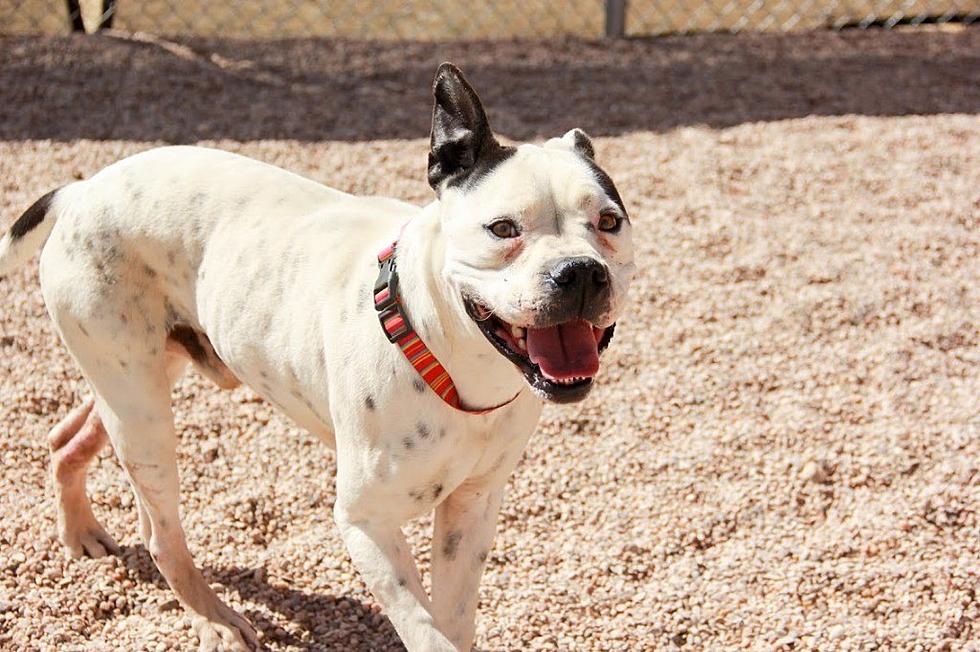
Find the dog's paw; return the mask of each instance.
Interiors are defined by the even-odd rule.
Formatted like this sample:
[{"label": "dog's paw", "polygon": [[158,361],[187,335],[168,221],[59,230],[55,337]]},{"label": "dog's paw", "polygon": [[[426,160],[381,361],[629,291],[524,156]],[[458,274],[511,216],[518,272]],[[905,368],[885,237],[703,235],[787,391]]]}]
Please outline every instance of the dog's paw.
[{"label": "dog's paw", "polygon": [[203,616],[193,616],[192,621],[192,626],[199,639],[199,652],[256,652],[262,649],[255,630],[247,620],[222,603],[218,608],[219,613],[217,617],[209,619]]},{"label": "dog's paw", "polygon": [[120,549],[111,536],[97,523],[93,523],[84,526],[62,530],[59,537],[65,549],[65,553],[69,558],[78,559],[86,556],[92,558],[100,558],[110,554],[119,554]]}]

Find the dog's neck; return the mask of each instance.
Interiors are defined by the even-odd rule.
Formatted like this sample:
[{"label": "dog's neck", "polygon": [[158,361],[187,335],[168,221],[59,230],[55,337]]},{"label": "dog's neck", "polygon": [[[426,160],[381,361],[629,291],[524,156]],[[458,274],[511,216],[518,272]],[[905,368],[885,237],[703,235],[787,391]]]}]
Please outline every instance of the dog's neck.
[{"label": "dog's neck", "polygon": [[438,201],[424,207],[422,214],[412,219],[403,230],[397,246],[397,263],[403,304],[407,306],[412,326],[452,377],[464,408],[476,409],[499,405],[509,400],[519,391],[530,391],[518,370],[492,346],[467,314],[458,288],[454,287],[444,273],[444,237],[441,230]]}]

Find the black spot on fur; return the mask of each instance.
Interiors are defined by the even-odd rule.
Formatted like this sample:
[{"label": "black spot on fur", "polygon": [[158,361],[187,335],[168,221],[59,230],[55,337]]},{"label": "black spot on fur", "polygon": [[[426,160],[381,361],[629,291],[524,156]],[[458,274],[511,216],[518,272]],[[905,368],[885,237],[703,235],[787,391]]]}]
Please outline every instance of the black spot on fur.
[{"label": "black spot on fur", "polygon": [[425,499],[426,493],[421,490],[409,490],[409,495],[414,501],[420,502]]},{"label": "black spot on fur", "polygon": [[414,378],[413,381],[413,386],[416,392],[420,393],[424,393],[425,389],[425,385],[420,378]]},{"label": "black spot on fur", "polygon": [[443,484],[438,483],[433,486],[432,490],[432,494],[433,500],[437,499],[441,495],[444,488]]},{"label": "black spot on fur", "polygon": [[372,411],[375,410],[375,403],[373,397],[369,394],[365,399],[365,405],[367,409]]},{"label": "black spot on fur", "polygon": [[447,536],[442,548],[442,552],[445,558],[449,560],[455,559],[460,541],[463,535],[462,532],[457,530],[449,533]]},{"label": "black spot on fur", "polygon": [[406,450],[411,450],[414,448],[415,444],[411,437],[405,437],[403,440],[403,445]]},{"label": "black spot on fur", "polygon": [[398,582],[398,586],[403,587],[407,586],[407,580],[403,577],[399,577],[397,581]]},{"label": "black spot on fur", "polygon": [[488,557],[488,552],[487,550],[483,550],[478,554],[477,558],[480,564],[485,563]]},{"label": "black spot on fur", "polygon": [[78,327],[80,331],[84,336],[89,337],[89,333],[85,328],[81,322],[78,322]]},{"label": "black spot on fur", "polygon": [[304,397],[302,400],[303,404],[314,414],[319,418],[320,416],[315,407],[310,400]]},{"label": "black spot on fur", "polygon": [[223,364],[215,351],[208,337],[202,332],[197,331],[186,324],[176,324],[171,327],[168,337],[178,342],[199,366],[213,370],[220,375],[223,373]]},{"label": "black spot on fur", "polygon": [[416,429],[418,434],[421,439],[427,439],[431,434],[429,427],[426,424],[419,422]]},{"label": "black spot on fur", "polygon": [[496,460],[490,470],[490,474],[500,469],[506,457],[506,453],[502,453]]},{"label": "black spot on fur", "polygon": [[263,317],[259,327],[259,331],[264,334],[264,333],[268,333],[271,328],[272,324],[272,314],[267,314],[263,316]]},{"label": "black spot on fur", "polygon": [[588,158],[583,157],[603,191],[622,211],[624,215],[628,215],[623,202],[611,178],[595,162]]},{"label": "black spot on fur", "polygon": [[11,239],[16,240],[22,237],[35,228],[44,220],[50,208],[52,201],[60,188],[47,193],[34,202],[14,223],[10,228],[9,232]]},{"label": "black spot on fur", "polygon": [[439,438],[441,439],[445,437],[447,433],[447,431],[445,427],[441,427],[439,433]]},{"label": "black spot on fur", "polygon": [[207,355],[198,337],[198,333],[191,327],[184,325],[175,325],[169,333],[169,337],[179,343],[187,352],[191,357],[200,362],[206,362]]},{"label": "black spot on fur", "polygon": [[176,251],[170,249],[167,253],[167,257],[168,263],[172,265],[175,264],[176,260]]}]

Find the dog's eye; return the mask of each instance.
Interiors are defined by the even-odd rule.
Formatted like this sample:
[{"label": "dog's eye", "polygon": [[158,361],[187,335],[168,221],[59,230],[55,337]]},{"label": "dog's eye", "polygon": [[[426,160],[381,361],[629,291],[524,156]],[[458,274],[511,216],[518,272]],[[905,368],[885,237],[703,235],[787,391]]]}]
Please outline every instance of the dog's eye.
[{"label": "dog's eye", "polygon": [[495,221],[487,226],[486,227],[493,235],[499,238],[513,238],[520,235],[520,231],[516,224],[511,219],[501,219]]},{"label": "dog's eye", "polygon": [[613,232],[618,231],[622,221],[622,218],[615,214],[611,213],[605,213],[600,216],[597,225],[598,230],[606,232]]}]

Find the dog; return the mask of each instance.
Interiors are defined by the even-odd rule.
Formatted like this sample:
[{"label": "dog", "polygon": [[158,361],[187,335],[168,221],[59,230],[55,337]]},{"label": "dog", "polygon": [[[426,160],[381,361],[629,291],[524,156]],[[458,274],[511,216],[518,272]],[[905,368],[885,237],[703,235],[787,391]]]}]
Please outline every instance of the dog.
[{"label": "dog", "polygon": [[[353,561],[409,651],[469,651],[474,641],[479,579],[490,549],[505,485],[538,421],[544,402],[576,402],[588,395],[634,276],[630,218],[611,178],[598,166],[589,137],[579,128],[540,144],[502,145],[492,132],[482,102],[457,67],[445,62],[436,70],[427,178],[437,198],[423,208],[387,198],[351,196],[273,166],[230,153],[198,147],[163,147],[134,155],[38,199],[0,239],[0,274],[27,260],[41,245],[40,280],[47,311],[94,394],[55,426],[49,435],[59,512],[59,537],[70,557],[99,557],[119,549],[94,516],[85,488],[86,466],[109,440],[134,490],[143,542],[192,622],[202,651],[259,649],[252,625],[224,604],[202,577],[188,550],[178,514],[178,480],[170,389],[189,364],[224,389],[243,383],[336,450],[337,470],[334,518]],[[434,510],[431,598],[426,592],[400,525]]]}]

